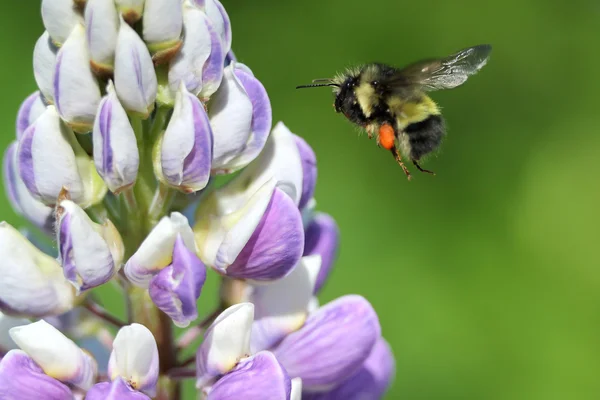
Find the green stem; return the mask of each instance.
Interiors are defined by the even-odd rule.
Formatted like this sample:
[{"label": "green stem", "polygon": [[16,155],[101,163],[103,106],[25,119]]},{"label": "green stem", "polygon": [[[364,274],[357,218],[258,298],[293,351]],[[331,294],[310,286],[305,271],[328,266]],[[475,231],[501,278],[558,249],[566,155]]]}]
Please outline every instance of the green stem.
[{"label": "green stem", "polygon": [[162,183],[159,183],[158,187],[155,193],[149,208],[148,215],[150,223],[152,226],[156,224],[160,218],[164,215],[169,208],[175,196],[176,191],[170,188]]}]

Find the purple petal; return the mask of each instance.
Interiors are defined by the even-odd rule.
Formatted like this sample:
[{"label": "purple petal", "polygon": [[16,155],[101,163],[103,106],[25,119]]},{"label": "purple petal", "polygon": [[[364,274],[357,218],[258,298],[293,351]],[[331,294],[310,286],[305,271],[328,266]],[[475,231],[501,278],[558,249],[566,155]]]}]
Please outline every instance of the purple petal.
[{"label": "purple petal", "polygon": [[18,169],[21,178],[30,193],[35,197],[40,197],[41,195],[35,181],[34,167],[32,145],[33,147],[33,140],[36,129],[35,123],[25,130],[19,142],[18,155]]},{"label": "purple petal", "polygon": [[224,67],[223,63],[224,55],[222,44],[214,27],[208,18],[206,20],[206,24],[211,40],[211,52],[203,67],[202,74],[202,89],[198,95],[202,98],[209,98],[218,88],[222,80]]},{"label": "purple petal", "polygon": [[321,258],[321,266],[315,287],[315,294],[318,293],[326,281],[331,271],[338,252],[339,242],[339,229],[334,219],[326,214],[318,213],[308,226],[305,233],[305,242],[304,255],[320,254]]},{"label": "purple petal", "polygon": [[208,400],[223,400],[234,399],[255,400],[289,400],[291,389],[291,381],[285,370],[272,353],[264,351],[258,353],[252,357],[241,360],[234,370],[225,375],[214,384],[208,395]]},{"label": "purple petal", "polygon": [[10,400],[14,399],[23,400],[72,400],[73,397],[70,389],[65,385],[59,381],[44,374],[42,370],[24,351],[18,350],[10,350],[0,363],[0,398]]},{"label": "purple petal", "polygon": [[206,279],[206,267],[198,258],[195,253],[187,249],[179,234],[174,245],[173,258],[173,264],[163,269],[151,280],[149,290],[150,296],[157,307],[171,317],[177,326],[184,327],[197,318],[197,300],[200,296],[202,288]]},{"label": "purple petal", "polygon": [[224,66],[228,66],[231,62],[236,62],[237,60],[237,59],[232,49],[226,55],[225,59]]},{"label": "purple petal", "polygon": [[317,176],[316,157],[311,147],[307,144],[305,140],[294,134],[294,138],[299,151],[302,163],[303,175],[302,194],[298,207],[302,210],[312,198],[315,190]]},{"label": "purple petal", "polygon": [[94,385],[87,393],[85,399],[88,400],[129,400],[127,399],[136,400],[150,400],[150,398],[144,394],[135,390],[126,382],[121,377],[117,377],[113,382],[104,382]]},{"label": "purple petal", "polygon": [[28,97],[25,100],[21,105],[18,112],[16,124],[16,131],[17,139],[20,139],[23,133],[45,110],[45,105],[42,99],[40,92],[36,91]]},{"label": "purple petal", "polygon": [[350,400],[361,400],[370,399],[377,400],[383,398],[395,375],[395,363],[392,351],[385,339],[380,338],[375,345],[369,356],[359,371],[354,374],[333,390],[325,393],[303,393],[303,400],[335,400],[339,399]]},{"label": "purple petal", "polygon": [[22,209],[19,203],[19,198],[17,190],[17,186],[19,177],[18,177],[14,162],[18,146],[18,142],[15,141],[8,146],[4,153],[3,166],[3,176],[6,194],[14,210],[20,214],[22,213]]},{"label": "purple petal", "polygon": [[[292,199],[277,187],[273,193],[271,200],[259,224],[241,252],[233,263],[226,268],[227,275],[240,279],[250,279],[258,281],[268,281],[284,277],[288,274],[301,258],[304,245],[304,237],[301,216]],[[217,265],[222,264],[219,260],[219,254],[217,254]]]},{"label": "purple petal", "polygon": [[302,378],[303,388],[307,391],[326,391],[339,384],[358,371],[369,355],[381,333],[379,322],[376,314],[369,302],[359,295],[347,295],[331,302],[311,314],[303,327],[299,330],[287,336],[273,352],[291,376]]}]

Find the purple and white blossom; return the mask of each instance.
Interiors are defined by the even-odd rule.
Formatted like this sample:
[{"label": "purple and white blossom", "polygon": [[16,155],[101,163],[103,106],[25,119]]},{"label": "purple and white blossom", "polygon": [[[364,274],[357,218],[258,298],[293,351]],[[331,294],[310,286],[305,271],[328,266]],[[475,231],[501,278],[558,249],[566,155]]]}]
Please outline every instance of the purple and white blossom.
[{"label": "purple and white blossom", "polygon": [[[382,335],[378,317],[366,298],[350,294],[319,307],[318,293],[330,276],[339,246],[339,229],[333,217],[316,209],[317,156],[308,143],[280,121],[273,126],[271,103],[259,71],[237,62],[232,50],[232,30],[229,16],[219,0],[41,0],[41,11],[45,29],[33,49],[33,71],[38,90],[24,100],[17,113],[16,136],[4,153],[3,170],[6,194],[13,209],[36,227],[19,230],[0,221],[0,399],[117,400],[179,399],[181,380],[194,380],[200,399],[292,400],[382,399],[393,379],[395,367],[392,351]],[[219,281],[218,299],[208,299],[204,286]]]}]

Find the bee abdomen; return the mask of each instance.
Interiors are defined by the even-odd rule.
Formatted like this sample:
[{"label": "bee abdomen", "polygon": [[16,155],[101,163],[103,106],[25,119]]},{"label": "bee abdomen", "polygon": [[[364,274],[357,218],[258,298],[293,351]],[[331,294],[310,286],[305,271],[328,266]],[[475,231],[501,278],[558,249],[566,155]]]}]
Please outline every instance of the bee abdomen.
[{"label": "bee abdomen", "polygon": [[417,161],[423,156],[431,152],[439,147],[445,134],[445,124],[441,115],[430,115],[429,117],[422,121],[410,124],[404,129],[404,133],[408,136],[408,143],[410,147],[410,155],[411,159]]}]

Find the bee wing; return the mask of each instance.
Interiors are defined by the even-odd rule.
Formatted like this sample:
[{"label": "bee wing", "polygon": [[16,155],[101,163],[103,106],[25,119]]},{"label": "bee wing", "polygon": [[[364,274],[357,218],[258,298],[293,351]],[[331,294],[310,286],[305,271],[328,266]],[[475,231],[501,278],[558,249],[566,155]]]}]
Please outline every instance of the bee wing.
[{"label": "bee wing", "polygon": [[424,60],[408,66],[398,71],[396,75],[396,85],[401,90],[406,90],[408,89],[430,91],[447,89],[451,89],[461,85],[467,80],[469,76],[478,72],[486,63],[491,52],[491,45],[479,45],[473,47],[467,48],[447,57],[440,59]]}]

